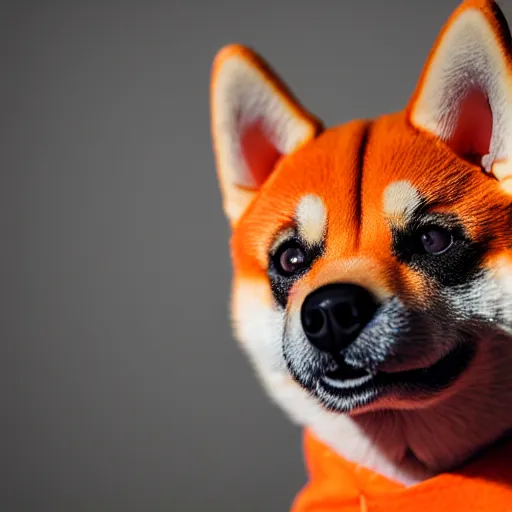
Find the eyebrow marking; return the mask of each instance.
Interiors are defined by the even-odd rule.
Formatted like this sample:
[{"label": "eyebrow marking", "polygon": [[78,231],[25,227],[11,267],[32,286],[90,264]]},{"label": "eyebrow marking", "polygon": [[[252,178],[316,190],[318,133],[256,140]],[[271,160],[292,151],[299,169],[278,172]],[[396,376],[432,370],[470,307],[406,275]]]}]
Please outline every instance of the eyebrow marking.
[{"label": "eyebrow marking", "polygon": [[295,214],[298,232],[301,238],[309,245],[314,245],[320,243],[324,238],[327,225],[327,211],[324,203],[318,195],[312,194],[308,194],[301,198],[296,209]]},{"label": "eyebrow marking", "polygon": [[383,193],[383,210],[385,215],[398,225],[404,225],[411,220],[415,211],[422,203],[422,198],[418,190],[414,187],[410,181],[406,180],[400,180],[391,183],[386,187]]}]

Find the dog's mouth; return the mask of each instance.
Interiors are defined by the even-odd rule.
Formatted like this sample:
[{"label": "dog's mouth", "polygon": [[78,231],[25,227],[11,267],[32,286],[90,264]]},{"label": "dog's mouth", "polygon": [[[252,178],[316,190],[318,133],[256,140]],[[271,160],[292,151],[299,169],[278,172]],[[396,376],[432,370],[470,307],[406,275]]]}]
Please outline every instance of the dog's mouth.
[{"label": "dog's mouth", "polygon": [[331,408],[340,409],[339,405],[334,406],[333,399],[337,397],[345,404],[340,407],[348,410],[358,406],[366,405],[377,398],[390,394],[401,396],[433,395],[449,387],[457,381],[469,366],[476,353],[476,343],[467,342],[459,344],[451,351],[435,363],[428,367],[411,370],[393,372],[375,371],[354,368],[345,363],[339,362],[334,370],[328,371],[318,378],[316,385],[316,395]]},{"label": "dog's mouth", "polygon": [[375,374],[367,370],[354,368],[345,363],[339,362],[335,370],[327,371],[321,379],[326,385],[336,389],[352,389],[363,385],[368,382],[372,381],[375,376]]}]

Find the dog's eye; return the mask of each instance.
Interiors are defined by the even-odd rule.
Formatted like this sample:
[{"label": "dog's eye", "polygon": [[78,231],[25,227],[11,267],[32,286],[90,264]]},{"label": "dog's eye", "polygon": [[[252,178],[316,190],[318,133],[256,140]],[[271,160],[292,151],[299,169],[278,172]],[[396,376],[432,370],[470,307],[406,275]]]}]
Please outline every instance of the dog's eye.
[{"label": "dog's eye", "polygon": [[308,267],[308,260],[306,252],[303,246],[295,240],[284,243],[277,251],[273,258],[275,267],[280,274],[284,276],[290,276]]},{"label": "dog's eye", "polygon": [[419,233],[421,246],[426,253],[431,254],[441,254],[450,248],[453,242],[453,237],[450,231],[447,230],[438,226],[429,226],[422,229]]}]

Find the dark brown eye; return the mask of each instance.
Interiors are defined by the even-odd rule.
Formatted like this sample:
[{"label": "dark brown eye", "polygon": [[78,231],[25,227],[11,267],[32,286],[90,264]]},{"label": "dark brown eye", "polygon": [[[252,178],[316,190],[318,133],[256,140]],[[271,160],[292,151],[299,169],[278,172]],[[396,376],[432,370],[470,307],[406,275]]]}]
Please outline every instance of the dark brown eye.
[{"label": "dark brown eye", "polygon": [[423,229],[420,233],[420,238],[421,244],[425,252],[431,254],[441,254],[451,247],[453,240],[452,234],[446,229],[436,226],[430,226]]},{"label": "dark brown eye", "polygon": [[308,266],[306,251],[298,242],[294,241],[283,244],[274,257],[274,263],[278,272],[285,276],[290,276],[302,270]]}]

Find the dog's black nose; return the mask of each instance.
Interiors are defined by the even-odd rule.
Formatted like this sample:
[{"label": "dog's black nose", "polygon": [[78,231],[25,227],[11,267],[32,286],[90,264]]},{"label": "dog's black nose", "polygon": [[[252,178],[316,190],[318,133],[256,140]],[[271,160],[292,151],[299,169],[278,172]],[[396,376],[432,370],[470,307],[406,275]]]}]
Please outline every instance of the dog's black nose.
[{"label": "dog's black nose", "polygon": [[377,303],[369,292],[363,287],[349,283],[338,283],[324,286],[316,290],[306,297],[301,309],[301,320],[304,332],[311,344],[321,351],[337,354],[350,345],[375,314],[377,307]]}]

